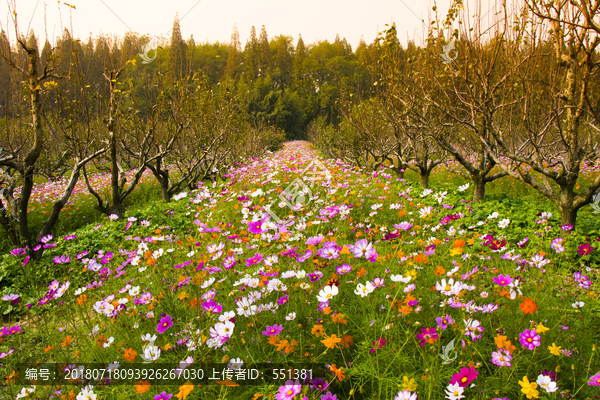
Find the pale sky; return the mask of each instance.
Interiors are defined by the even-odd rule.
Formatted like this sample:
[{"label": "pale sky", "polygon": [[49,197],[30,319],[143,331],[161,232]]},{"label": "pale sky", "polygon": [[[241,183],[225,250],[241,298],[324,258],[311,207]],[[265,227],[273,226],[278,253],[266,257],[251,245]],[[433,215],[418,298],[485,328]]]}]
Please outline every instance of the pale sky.
[{"label": "pale sky", "polygon": [[[0,27],[6,31],[11,41],[15,39],[15,31],[7,3],[15,4],[20,32],[27,32],[29,26],[33,29],[42,46],[48,32],[49,41],[62,34],[63,26],[72,29],[74,36],[86,40],[90,35],[94,38],[101,33],[122,36],[131,30],[140,34],[148,34],[153,37],[169,37],[175,15],[179,14],[182,36],[186,40],[193,34],[196,43],[217,41],[226,43],[230,41],[234,24],[237,24],[243,49],[254,24],[258,36],[263,23],[270,39],[281,34],[292,36],[294,45],[301,34],[306,45],[321,40],[333,41],[337,33],[348,40],[354,51],[362,36],[367,44],[372,43],[379,31],[385,29],[385,24],[397,23],[399,40],[406,46],[407,38],[415,39],[418,43],[423,35],[423,24],[421,19],[428,20],[428,12],[434,0],[372,0],[368,1],[346,0],[308,0],[300,1],[278,0],[108,0],[17,0],[0,0]],[[437,0],[440,19],[444,18],[451,0]],[[473,21],[486,13],[489,8],[489,0],[483,0],[482,12],[470,12]],[[44,9],[46,14],[46,24],[44,24]]]}]

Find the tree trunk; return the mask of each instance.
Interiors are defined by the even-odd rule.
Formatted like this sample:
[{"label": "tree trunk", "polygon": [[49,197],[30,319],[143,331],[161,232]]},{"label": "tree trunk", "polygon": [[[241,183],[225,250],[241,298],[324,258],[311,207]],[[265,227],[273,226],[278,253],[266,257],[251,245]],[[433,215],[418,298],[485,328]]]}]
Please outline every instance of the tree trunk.
[{"label": "tree trunk", "polygon": [[573,189],[575,182],[572,183],[566,186],[560,188],[560,202],[559,207],[561,214],[561,225],[570,225],[574,227],[576,225],[576,221],[578,208],[574,207],[574,203],[575,193],[574,194]]},{"label": "tree trunk", "polygon": [[473,203],[477,203],[483,200],[485,195],[485,186],[486,182],[484,178],[477,177],[473,177],[474,188],[473,199]]},{"label": "tree trunk", "polygon": [[431,172],[431,170],[427,169],[421,169],[420,167],[420,176],[421,184],[423,187],[423,188],[427,189],[429,184],[429,179]]},{"label": "tree trunk", "polygon": [[167,179],[162,179],[160,182],[161,187],[162,199],[164,202],[169,203],[171,199],[171,196],[169,192],[169,180]]}]

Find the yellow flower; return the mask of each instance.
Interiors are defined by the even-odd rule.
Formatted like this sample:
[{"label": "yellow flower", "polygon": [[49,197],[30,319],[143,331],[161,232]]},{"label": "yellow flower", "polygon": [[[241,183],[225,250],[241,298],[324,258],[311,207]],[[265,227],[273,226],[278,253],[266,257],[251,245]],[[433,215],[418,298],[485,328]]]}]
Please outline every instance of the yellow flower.
[{"label": "yellow flower", "polygon": [[526,395],[528,399],[537,398],[539,397],[539,391],[536,390],[537,386],[538,386],[537,383],[533,382],[530,383],[527,377],[528,376],[524,376],[523,381],[519,381],[520,386],[522,387],[521,391]]},{"label": "yellow flower", "polygon": [[550,345],[548,348],[552,355],[559,356],[561,355],[561,347],[556,345],[554,342],[551,347]]},{"label": "yellow flower", "polygon": [[417,387],[417,385],[413,377],[409,380],[410,379],[406,376],[404,376],[403,379],[402,389],[404,390],[415,391],[415,390]]},{"label": "yellow flower", "polygon": [[551,330],[550,329],[544,326],[542,322],[540,322],[540,324],[536,327],[536,331],[538,334],[543,333],[549,330]]}]

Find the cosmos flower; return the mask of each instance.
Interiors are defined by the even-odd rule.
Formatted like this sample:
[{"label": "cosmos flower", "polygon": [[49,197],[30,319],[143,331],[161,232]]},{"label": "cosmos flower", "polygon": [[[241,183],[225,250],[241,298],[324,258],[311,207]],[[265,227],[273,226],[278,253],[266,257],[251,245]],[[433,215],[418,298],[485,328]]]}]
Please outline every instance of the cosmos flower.
[{"label": "cosmos flower", "polygon": [[519,340],[524,347],[530,350],[533,350],[541,344],[541,338],[534,328],[530,330],[526,329],[519,335]]},{"label": "cosmos flower", "polygon": [[475,369],[474,367],[466,368],[468,367],[463,367],[458,374],[453,374],[450,384],[457,384],[463,388],[468,387],[471,382],[475,379],[479,373]]},{"label": "cosmos flower", "polygon": [[173,321],[171,316],[167,315],[160,319],[158,324],[156,328],[156,331],[160,334],[164,333],[165,331],[173,325]]}]

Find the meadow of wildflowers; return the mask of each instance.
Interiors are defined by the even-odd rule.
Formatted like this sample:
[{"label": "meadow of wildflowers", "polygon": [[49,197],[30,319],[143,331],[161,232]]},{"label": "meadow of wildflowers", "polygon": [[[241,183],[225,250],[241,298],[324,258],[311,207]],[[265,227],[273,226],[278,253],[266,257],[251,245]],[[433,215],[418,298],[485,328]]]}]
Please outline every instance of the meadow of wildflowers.
[{"label": "meadow of wildflowers", "polygon": [[[395,178],[383,168],[373,173],[333,160],[320,160],[329,172],[292,210],[278,196],[318,156],[306,142],[289,142],[283,150],[230,170],[226,181],[203,184],[195,191],[181,193],[169,204],[156,202],[121,219],[110,218],[62,237],[46,236],[39,245],[47,249],[41,266],[28,261],[25,249],[13,249],[1,258],[6,267],[25,271],[32,277],[30,287],[6,287],[2,296],[4,323],[0,336],[0,367],[2,398],[23,399],[260,399],[465,399],[599,398],[600,392],[598,269],[600,238],[583,235],[571,226],[561,226],[550,210],[470,203],[467,184],[439,192]],[[39,375],[25,383],[22,365],[46,362],[68,372],[86,365],[102,366],[108,371],[127,370],[128,366],[168,366],[185,379],[160,381],[133,376],[126,386],[104,375],[50,384]],[[187,372],[201,365],[220,366],[234,372],[259,365],[263,374],[273,365],[311,370],[311,374],[292,374],[248,384],[230,374],[214,381],[195,382]],[[33,282],[41,269],[55,273],[40,291]],[[276,222],[266,211],[268,207],[282,219]]]}]

